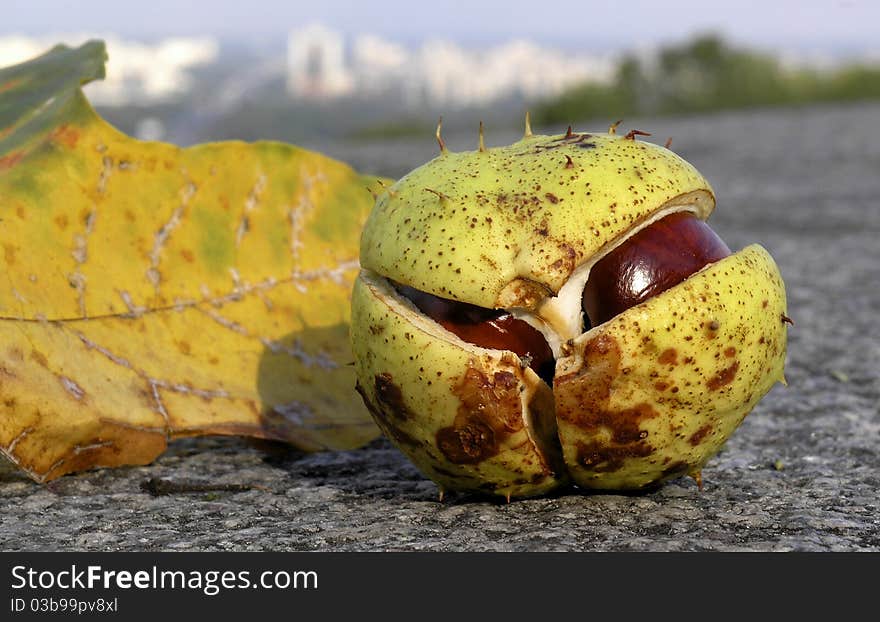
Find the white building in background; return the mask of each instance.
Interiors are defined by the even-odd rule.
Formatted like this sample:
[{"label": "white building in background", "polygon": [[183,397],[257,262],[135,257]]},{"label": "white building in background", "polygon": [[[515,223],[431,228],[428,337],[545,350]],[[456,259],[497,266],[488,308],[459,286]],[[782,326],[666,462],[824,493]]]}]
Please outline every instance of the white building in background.
[{"label": "white building in background", "polygon": [[[316,23],[289,33],[285,58],[280,55],[264,68],[249,67],[248,74],[235,76],[219,87],[214,101],[204,105],[219,105],[240,100],[244,94],[283,75],[288,93],[292,98],[322,100],[356,96],[369,98],[394,97],[413,107],[428,105],[445,107],[483,105],[508,96],[534,98],[555,95],[570,86],[586,81],[607,82],[613,78],[616,57],[566,53],[520,40],[482,50],[469,49],[449,41],[431,39],[415,50],[367,33],[353,38],[348,49],[342,34]],[[105,39],[109,55],[105,80],[87,84],[86,94],[96,105],[156,104],[186,95],[193,85],[193,68],[219,61],[219,44],[212,38],[173,38],[151,43],[122,39],[114,35],[70,34],[38,37],[0,36],[0,66],[15,64],[43,53],[60,41],[73,47],[94,38]]]},{"label": "white building in background", "polygon": [[446,40],[430,40],[414,51],[374,35],[361,35],[354,38],[351,48],[347,52],[342,34],[320,25],[311,25],[290,33],[288,40],[288,91],[293,97],[324,99],[351,96],[399,96],[411,106],[425,105],[456,106],[483,105],[507,96],[518,95],[531,98],[554,95],[573,85],[588,81],[606,83],[613,79],[617,58],[612,55],[571,54],[519,40],[484,50],[471,50]]},{"label": "white building in background", "polygon": [[106,43],[108,54],[105,79],[91,83],[85,87],[90,100],[98,105],[152,104],[170,100],[187,93],[192,84],[191,68],[216,61],[219,53],[219,44],[212,38],[171,38],[149,43],[122,39],[113,35],[87,34],[62,34],[41,37],[11,36],[0,36],[0,67],[16,64],[42,54],[58,43],[63,43],[71,47],[76,47],[91,39],[103,39]]},{"label": "white building in background", "polygon": [[585,82],[607,83],[613,79],[617,60],[610,55],[605,57],[567,54],[556,50],[544,48],[525,40],[517,40],[483,51],[466,50],[449,41],[434,41],[426,43],[416,54],[411,64],[413,81],[408,91],[418,93],[422,101],[443,105],[484,105],[503,97],[514,95],[530,98],[550,96],[560,93],[568,87]]},{"label": "white building in background", "polygon": [[333,98],[352,94],[354,83],[346,62],[343,36],[318,24],[313,24],[292,32],[288,38],[287,54],[288,60],[287,89],[292,96],[312,99]]},{"label": "white building in background", "polygon": [[398,91],[407,80],[411,64],[409,52],[402,46],[373,35],[361,35],[354,39],[351,62],[356,92],[360,95],[368,96],[384,95]]}]

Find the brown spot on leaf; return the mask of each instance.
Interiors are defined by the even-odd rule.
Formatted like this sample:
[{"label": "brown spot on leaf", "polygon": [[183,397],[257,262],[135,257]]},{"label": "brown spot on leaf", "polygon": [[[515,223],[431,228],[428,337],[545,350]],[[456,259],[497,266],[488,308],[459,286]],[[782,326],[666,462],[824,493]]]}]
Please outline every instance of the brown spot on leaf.
[{"label": "brown spot on leaf", "polygon": [[4,256],[7,267],[12,266],[16,263],[16,248],[12,244],[6,243],[4,245]]},{"label": "brown spot on leaf", "polygon": [[146,385],[139,381],[132,383],[131,388],[132,393],[136,396],[138,401],[149,410],[154,410],[156,407],[156,398],[153,393],[152,388],[148,385]]},{"label": "brown spot on leaf", "polygon": [[35,361],[40,365],[44,367],[48,367],[48,360],[46,356],[42,353],[36,350],[32,350],[30,355],[31,359]]},{"label": "brown spot on leaf", "polygon": [[23,159],[24,155],[24,151],[18,151],[7,155],[0,157],[0,170],[4,170],[13,168],[15,166]]},{"label": "brown spot on leaf", "polygon": [[724,369],[711,379],[707,381],[707,387],[711,390],[717,390],[733,381],[739,367],[739,362],[735,361],[732,365]]},{"label": "brown spot on leaf", "polygon": [[55,217],[54,221],[58,228],[62,230],[62,231],[66,230],[69,225],[69,220],[66,214],[60,214]]},{"label": "brown spot on leaf", "polygon": [[733,358],[736,354],[736,348],[731,346],[725,349],[724,352],[725,357],[729,358]]},{"label": "brown spot on leaf", "polygon": [[677,352],[675,348],[667,348],[662,352],[658,358],[658,362],[664,365],[677,365]]},{"label": "brown spot on leaf", "polygon": [[20,84],[24,82],[23,78],[14,78],[0,84],[0,93],[2,93],[12,89],[16,87]]},{"label": "brown spot on leaf", "polygon": [[182,354],[187,355],[191,355],[191,347],[189,343],[185,341],[179,341],[177,344],[179,349]]},{"label": "brown spot on leaf", "polygon": [[557,204],[559,202],[559,198],[554,194],[549,192],[545,194],[545,198],[553,204]]},{"label": "brown spot on leaf", "polygon": [[79,138],[79,132],[75,129],[66,124],[62,124],[51,133],[50,138],[53,142],[64,146],[71,149],[75,148]]},{"label": "brown spot on leaf", "polygon": [[189,263],[193,263],[195,259],[194,255],[192,251],[188,249],[183,249],[179,252],[184,260]]}]

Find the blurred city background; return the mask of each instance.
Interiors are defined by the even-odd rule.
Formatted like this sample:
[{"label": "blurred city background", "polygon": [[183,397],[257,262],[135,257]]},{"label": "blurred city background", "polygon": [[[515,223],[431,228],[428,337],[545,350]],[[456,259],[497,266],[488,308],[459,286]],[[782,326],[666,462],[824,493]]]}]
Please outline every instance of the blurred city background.
[{"label": "blurred city background", "polygon": [[[440,115],[453,143],[462,135],[460,148],[473,148],[478,120],[486,121],[488,143],[499,144],[521,130],[524,111],[530,110],[537,131],[548,132],[572,123],[583,129],[598,129],[619,118],[640,121],[741,109],[812,105],[880,99],[880,5],[869,2],[662,2],[597,3],[551,0],[526,6],[500,2],[407,3],[394,0],[353,5],[335,0],[312,4],[276,1],[153,2],[149,8],[101,0],[78,2],[32,0],[13,3],[0,30],[0,66],[21,62],[61,42],[74,46],[94,37],[106,40],[109,54],[106,80],[86,86],[87,96],[106,118],[126,132],[141,138],[186,144],[221,139],[282,140],[318,149],[380,174],[397,176],[431,153],[433,131]],[[418,141],[424,148],[399,157],[387,156],[390,149]]]}]

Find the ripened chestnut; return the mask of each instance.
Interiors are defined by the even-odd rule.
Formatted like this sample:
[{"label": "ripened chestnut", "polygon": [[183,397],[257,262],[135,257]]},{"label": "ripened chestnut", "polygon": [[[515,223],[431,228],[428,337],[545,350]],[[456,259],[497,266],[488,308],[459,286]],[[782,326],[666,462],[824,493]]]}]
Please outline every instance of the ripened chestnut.
[{"label": "ripened chestnut", "polygon": [[593,326],[603,323],[630,308],[676,285],[705,266],[730,255],[729,248],[706,223],[690,212],[677,212],[664,217],[639,231],[596,263],[591,269],[582,297],[583,309]]},{"label": "ripened chestnut", "polygon": [[522,359],[543,379],[548,383],[552,382],[555,365],[553,353],[542,334],[524,321],[516,319],[508,312],[478,307],[470,304],[441,298],[406,286],[398,285],[396,290],[428,316],[464,341],[486,348],[514,351]]},{"label": "ripened chestnut", "polygon": [[351,332],[359,390],[381,430],[442,490],[460,490],[511,497],[543,494],[572,482],[587,489],[642,489],[688,473],[699,479],[699,472],[771,386],[782,379],[787,325],[785,289],[776,265],[765,250],[756,244],[732,253],[704,222],[715,207],[714,192],[697,170],[669,150],[637,139],[638,132],[617,136],[613,130],[606,134],[568,132],[555,136],[527,135],[510,146],[454,154],[442,145],[439,157],[411,172],[379,196],[362,234],[361,271],[353,290]]}]

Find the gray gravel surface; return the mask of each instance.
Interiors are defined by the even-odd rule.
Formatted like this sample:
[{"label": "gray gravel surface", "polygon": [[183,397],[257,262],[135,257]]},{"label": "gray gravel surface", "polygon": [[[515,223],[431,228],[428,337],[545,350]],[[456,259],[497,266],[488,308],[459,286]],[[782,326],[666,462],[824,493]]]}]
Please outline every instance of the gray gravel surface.
[{"label": "gray gravel surface", "polygon": [[[548,498],[502,503],[458,495],[439,503],[436,488],[383,439],[357,451],[307,455],[276,446],[260,446],[242,439],[196,439],[176,443],[151,467],[92,471],[37,486],[4,464],[0,470],[0,550],[781,550],[880,550],[880,329],[880,103],[859,105],[741,112],[693,118],[642,120],[625,125],[651,131],[657,143],[672,135],[674,148],[710,178],[720,202],[711,223],[733,248],[759,241],[776,258],[787,284],[790,316],[797,322],[789,334],[788,388],[775,387],[704,470],[704,490],[685,477],[653,492],[636,495],[566,493]],[[417,141],[318,145],[321,149],[366,171],[397,176],[435,154],[432,136]],[[221,489],[156,495],[142,489],[152,477]],[[448,142],[452,148],[471,147],[476,137],[457,134],[450,118]],[[487,143],[502,144],[514,136],[488,132]]]}]

